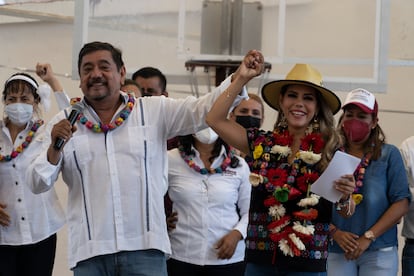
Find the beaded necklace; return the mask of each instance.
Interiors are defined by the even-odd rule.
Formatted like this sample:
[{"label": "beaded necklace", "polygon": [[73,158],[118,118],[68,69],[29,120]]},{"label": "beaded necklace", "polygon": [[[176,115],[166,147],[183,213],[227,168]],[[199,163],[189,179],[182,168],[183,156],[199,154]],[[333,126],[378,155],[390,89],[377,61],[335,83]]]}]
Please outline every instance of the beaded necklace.
[{"label": "beaded necklace", "polygon": [[194,169],[197,172],[203,175],[210,174],[219,173],[223,173],[221,172],[226,171],[227,167],[229,166],[234,155],[234,152],[230,149],[229,153],[223,161],[221,165],[219,166],[220,167],[207,169],[208,168],[201,168],[197,165],[195,163],[193,159],[193,155],[187,155],[184,150],[184,148],[181,144],[178,148],[180,155],[190,168]]},{"label": "beaded necklace", "polygon": [[23,143],[13,150],[12,151],[10,155],[0,155],[0,162],[6,162],[10,161],[15,158],[27,148],[33,139],[33,137],[37,131],[39,127],[43,124],[43,120],[37,120],[33,125],[27,135]]},{"label": "beaded necklace", "polygon": [[353,193],[352,196],[356,204],[358,204],[363,200],[363,196],[359,191],[362,186],[363,186],[363,182],[366,169],[368,166],[371,160],[372,154],[372,152],[368,152],[364,154],[364,155],[361,159],[361,161],[354,173],[354,176],[356,181],[356,185]]},{"label": "beaded necklace", "polygon": [[110,122],[109,124],[95,123],[94,123],[90,121],[85,117],[83,113],[79,114],[78,121],[92,131],[96,133],[106,133],[113,130],[118,127],[122,125],[124,121],[126,121],[130,114],[134,106],[135,102],[135,97],[130,95],[129,96],[128,101],[126,105],[123,110],[121,110],[115,120]]},{"label": "beaded necklace", "polygon": [[363,185],[363,181],[365,173],[365,171],[368,166],[369,165],[372,154],[371,152],[367,152],[362,158],[360,163],[354,173],[355,179],[356,179],[356,183],[355,192],[358,192],[359,190]]}]

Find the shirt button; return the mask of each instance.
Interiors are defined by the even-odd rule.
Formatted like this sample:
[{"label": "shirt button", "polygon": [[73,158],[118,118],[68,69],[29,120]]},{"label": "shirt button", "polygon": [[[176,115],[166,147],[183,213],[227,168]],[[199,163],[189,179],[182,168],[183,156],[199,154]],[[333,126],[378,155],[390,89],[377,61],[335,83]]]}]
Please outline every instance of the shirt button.
[{"label": "shirt button", "polygon": [[25,217],[21,217],[21,220],[24,221],[25,219]]},{"label": "shirt button", "polygon": [[20,198],[16,201],[21,202],[22,200]]},{"label": "shirt button", "polygon": [[17,166],[14,164],[11,166],[14,168]]},{"label": "shirt button", "polygon": [[18,185],[18,182],[16,180],[15,185]]}]

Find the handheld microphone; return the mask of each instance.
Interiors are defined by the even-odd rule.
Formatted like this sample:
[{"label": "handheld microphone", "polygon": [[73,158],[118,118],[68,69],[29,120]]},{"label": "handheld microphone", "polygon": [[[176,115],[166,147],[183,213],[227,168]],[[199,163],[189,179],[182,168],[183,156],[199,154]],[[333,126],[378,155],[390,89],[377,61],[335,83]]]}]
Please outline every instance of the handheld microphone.
[{"label": "handheld microphone", "polygon": [[[77,104],[73,105],[71,112],[68,118],[67,118],[72,126],[73,126],[77,119],[80,113],[82,112],[83,108],[83,104],[81,103],[75,103]],[[59,150],[60,150],[65,142],[65,139],[58,137],[55,142],[54,147],[54,149]]]}]

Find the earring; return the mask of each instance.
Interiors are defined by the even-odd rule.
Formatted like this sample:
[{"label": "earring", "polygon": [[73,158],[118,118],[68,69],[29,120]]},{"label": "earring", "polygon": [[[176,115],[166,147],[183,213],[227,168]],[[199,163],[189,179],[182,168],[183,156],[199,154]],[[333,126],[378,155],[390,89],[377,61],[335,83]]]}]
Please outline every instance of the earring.
[{"label": "earring", "polygon": [[282,129],[286,129],[288,126],[286,118],[282,112],[281,114],[281,118],[277,125],[278,128]]},{"label": "earring", "polygon": [[318,120],[317,115],[315,115],[312,122],[309,125],[307,129],[307,133],[310,134],[314,132],[319,132],[319,124]]},{"label": "earring", "polygon": [[313,121],[312,125],[313,129],[314,132],[318,132],[320,131],[320,127],[317,115],[316,115],[313,120]]}]

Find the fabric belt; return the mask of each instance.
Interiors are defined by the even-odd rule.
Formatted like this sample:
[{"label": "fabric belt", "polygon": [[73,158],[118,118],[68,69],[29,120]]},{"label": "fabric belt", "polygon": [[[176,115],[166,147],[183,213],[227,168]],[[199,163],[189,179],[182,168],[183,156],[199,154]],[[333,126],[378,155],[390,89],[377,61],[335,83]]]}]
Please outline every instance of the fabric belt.
[{"label": "fabric belt", "polygon": [[406,238],[405,241],[407,244],[414,244],[414,239]]}]

